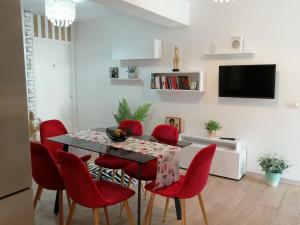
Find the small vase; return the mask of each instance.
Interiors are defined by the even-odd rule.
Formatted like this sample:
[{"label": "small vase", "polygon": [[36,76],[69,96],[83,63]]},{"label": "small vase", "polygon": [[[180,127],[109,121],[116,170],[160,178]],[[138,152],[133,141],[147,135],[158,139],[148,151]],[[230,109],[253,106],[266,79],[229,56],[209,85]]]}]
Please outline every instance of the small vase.
[{"label": "small vase", "polygon": [[266,182],[270,185],[274,187],[277,187],[279,185],[281,177],[281,174],[280,173],[276,173],[266,172],[265,175]]},{"label": "small vase", "polygon": [[214,138],[216,135],[216,131],[213,131],[209,130],[208,133],[208,137],[210,138]]},{"label": "small vase", "polygon": [[128,72],[128,78],[131,79],[136,79],[137,77],[137,73],[136,72],[130,73],[132,72]]}]

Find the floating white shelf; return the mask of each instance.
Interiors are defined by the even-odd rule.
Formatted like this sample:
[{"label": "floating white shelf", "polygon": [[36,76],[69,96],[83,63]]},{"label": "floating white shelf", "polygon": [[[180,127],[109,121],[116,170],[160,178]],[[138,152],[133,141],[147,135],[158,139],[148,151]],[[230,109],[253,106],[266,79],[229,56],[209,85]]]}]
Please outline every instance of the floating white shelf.
[{"label": "floating white shelf", "polygon": [[129,78],[110,78],[111,81],[142,81],[142,79],[140,78],[131,78],[133,79]]},{"label": "floating white shelf", "polygon": [[208,53],[203,55],[206,56],[211,57],[215,56],[217,57],[220,56],[218,57],[223,56],[253,56],[257,53],[253,51],[244,51],[242,52],[226,52]]},{"label": "floating white shelf", "polygon": [[[162,72],[160,73],[152,73],[150,77],[150,88],[151,90],[155,90],[161,92],[194,93],[201,93],[205,91],[205,80],[204,73],[202,72]],[[187,87],[187,82],[189,85],[196,84],[196,89],[186,89]],[[176,79],[173,78],[176,77]]]},{"label": "floating white shelf", "polygon": [[162,58],[162,40],[156,39],[145,39],[147,40],[141,39],[142,40],[138,39],[139,40],[133,40],[125,42],[122,41],[118,43],[114,43],[112,50],[112,59],[115,60],[131,60],[152,59],[158,59]]}]

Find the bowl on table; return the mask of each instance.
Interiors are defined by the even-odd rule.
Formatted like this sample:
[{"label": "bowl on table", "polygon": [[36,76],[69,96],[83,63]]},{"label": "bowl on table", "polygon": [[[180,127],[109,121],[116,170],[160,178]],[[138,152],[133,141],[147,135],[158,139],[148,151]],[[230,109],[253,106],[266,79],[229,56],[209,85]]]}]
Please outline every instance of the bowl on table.
[{"label": "bowl on table", "polygon": [[113,141],[116,142],[122,142],[126,140],[130,135],[129,133],[130,133],[129,131],[122,129],[114,127],[109,127],[111,128],[107,128],[106,131],[107,136]]}]

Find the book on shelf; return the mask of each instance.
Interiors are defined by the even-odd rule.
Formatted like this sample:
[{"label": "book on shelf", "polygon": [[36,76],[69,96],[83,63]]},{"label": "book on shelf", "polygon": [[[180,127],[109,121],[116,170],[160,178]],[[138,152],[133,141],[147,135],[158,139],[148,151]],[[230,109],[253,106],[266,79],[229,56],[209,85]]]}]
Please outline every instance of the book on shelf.
[{"label": "book on shelf", "polygon": [[152,75],[151,78],[151,83],[150,85],[151,89],[159,89],[178,90],[196,90],[198,86],[198,82],[194,81],[190,81],[188,76],[174,76],[156,75]]}]

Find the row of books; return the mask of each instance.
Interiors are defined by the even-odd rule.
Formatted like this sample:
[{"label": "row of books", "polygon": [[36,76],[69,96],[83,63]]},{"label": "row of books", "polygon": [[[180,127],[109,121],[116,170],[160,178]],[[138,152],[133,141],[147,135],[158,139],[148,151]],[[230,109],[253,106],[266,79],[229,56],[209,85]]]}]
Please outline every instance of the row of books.
[{"label": "row of books", "polygon": [[190,82],[188,76],[170,76],[158,75],[155,75],[151,76],[151,89],[159,89],[182,90],[195,90],[197,85],[197,82]]}]

